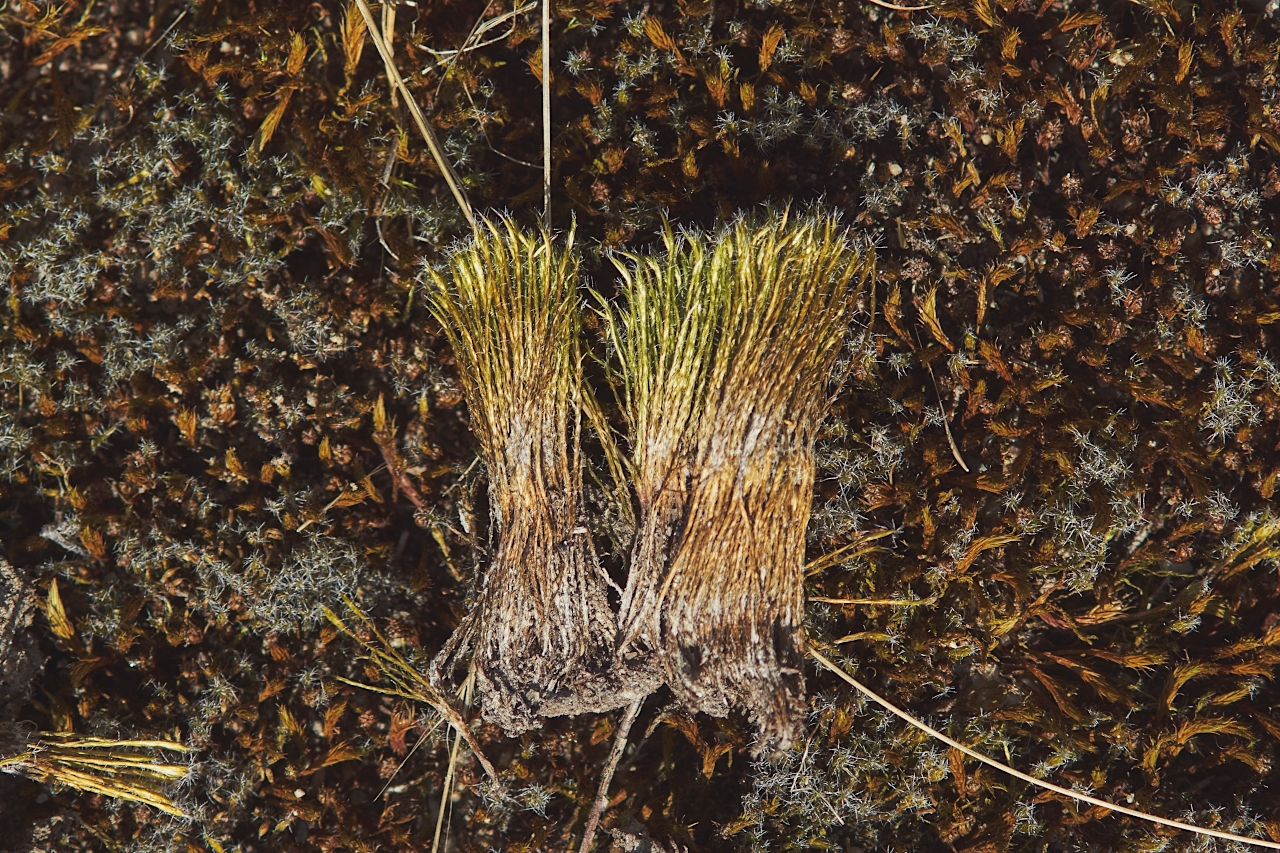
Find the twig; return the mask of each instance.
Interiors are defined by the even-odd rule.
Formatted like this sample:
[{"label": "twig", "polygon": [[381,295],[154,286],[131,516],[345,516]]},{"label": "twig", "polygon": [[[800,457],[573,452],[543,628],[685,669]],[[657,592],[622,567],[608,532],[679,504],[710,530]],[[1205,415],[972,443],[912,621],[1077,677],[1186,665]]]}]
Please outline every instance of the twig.
[{"label": "twig", "polygon": [[931,605],[936,602],[936,598],[918,599],[897,599],[839,598],[817,597],[811,596],[807,599],[812,602],[844,605],[891,606],[906,607],[926,605]]},{"label": "twig", "polygon": [[371,38],[384,61],[390,84],[401,93],[419,130],[446,182],[471,227],[476,228],[474,213],[456,176],[440,148],[434,133],[418,106],[416,100],[406,87],[394,63],[393,57],[365,0],[356,0]]},{"label": "twig", "polygon": [[184,9],[180,15],[169,25],[159,38],[155,39],[139,57],[141,59],[148,55],[156,46],[167,38],[178,25],[187,15],[190,9]]},{"label": "twig", "polygon": [[917,6],[904,6],[891,3],[886,0],[868,0],[868,2],[881,7],[898,11],[923,11],[935,8],[931,5]]},{"label": "twig", "polygon": [[1204,828],[1142,812],[1062,787],[1014,769],[968,747],[942,733],[884,699],[856,680],[820,653],[811,643],[807,650],[811,658],[870,699],[907,723],[975,760],[1032,785],[1078,801],[1165,826],[1229,841],[1280,850],[1280,843]]},{"label": "twig", "polygon": [[396,777],[428,737],[435,728],[435,725],[431,730],[423,732],[415,744],[409,751],[375,798],[375,800],[382,798],[390,788]]},{"label": "twig", "polygon": [[541,58],[542,80],[543,150],[544,223],[550,228],[551,210],[551,112],[550,67],[550,0],[542,0],[542,19],[541,24],[542,34]]},{"label": "twig", "polygon": [[[431,853],[438,853],[447,810],[451,810],[452,796],[460,754],[461,738],[456,736],[450,752],[450,758],[442,788],[441,799],[433,840]],[[469,706],[475,682],[475,665],[473,659],[467,678],[463,684],[460,693],[460,698],[464,706]]]},{"label": "twig", "polygon": [[[381,33],[387,46],[387,55],[386,64],[389,71],[393,64],[394,54],[395,4],[395,0],[384,0],[382,7],[382,24]],[[391,94],[391,105],[393,110],[397,108],[397,93],[394,87]]]},{"label": "twig", "polygon": [[597,794],[588,817],[582,843],[578,853],[589,853],[599,821],[608,803],[608,791],[615,771],[625,749],[629,732],[637,717],[643,703],[642,699],[631,704],[627,709],[620,724],[607,762],[602,773]]},{"label": "twig", "polygon": [[[304,520],[298,528],[296,532],[303,532],[314,523],[323,522],[325,516],[329,510],[341,504],[348,495],[358,493],[359,489],[353,484],[351,484],[353,491],[346,492],[342,492],[325,506],[321,509],[318,517],[309,518]],[[369,473],[366,479],[370,478],[374,475],[379,473],[387,466],[383,465]]]},{"label": "twig", "polygon": [[[511,35],[512,30],[488,40],[484,41],[472,41],[481,37],[485,33],[529,10],[535,6],[537,2],[528,2],[516,8],[497,17],[484,21],[483,14],[460,48],[448,50],[436,50],[426,47],[421,48],[438,61],[444,59],[452,59],[469,52],[500,42]],[[440,67],[447,68],[448,63],[441,63]]]},{"label": "twig", "polygon": [[955,441],[949,426],[949,418],[940,394],[940,390],[930,364],[925,363],[934,386],[943,420],[944,431],[953,457],[964,471],[968,474],[970,470],[962,456],[957,444]]},{"label": "twig", "polygon": [[456,735],[450,751],[450,756],[442,789],[441,798],[432,845],[432,853],[438,853],[445,819],[446,811],[450,808],[455,775],[458,763],[462,738]]}]

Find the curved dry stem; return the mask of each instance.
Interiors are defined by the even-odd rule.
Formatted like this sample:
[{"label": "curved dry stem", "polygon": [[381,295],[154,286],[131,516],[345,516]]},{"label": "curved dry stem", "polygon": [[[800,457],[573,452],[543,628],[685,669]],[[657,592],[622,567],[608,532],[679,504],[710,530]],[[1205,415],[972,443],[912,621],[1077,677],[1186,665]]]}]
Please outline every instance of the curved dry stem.
[{"label": "curved dry stem", "polygon": [[597,792],[587,819],[582,842],[579,848],[579,853],[590,853],[599,822],[609,802],[609,789],[615,772],[625,750],[630,730],[638,716],[644,700],[639,698],[627,708],[618,726],[610,753],[602,770]]},{"label": "curved dry stem", "polygon": [[1247,837],[1193,825],[1136,810],[1054,784],[1022,772],[995,760],[947,736],[883,698],[855,679],[819,652],[809,643],[807,650],[809,656],[824,668],[836,675],[871,700],[922,732],[973,759],[1034,786],[1077,801],[1157,824],[1197,834],[1234,842],[1280,850],[1280,843],[1267,840]]},{"label": "curved dry stem", "polygon": [[935,8],[931,5],[911,6],[905,6],[887,2],[887,0],[868,0],[868,2],[881,7],[897,11],[911,12],[912,11],[925,11]]}]

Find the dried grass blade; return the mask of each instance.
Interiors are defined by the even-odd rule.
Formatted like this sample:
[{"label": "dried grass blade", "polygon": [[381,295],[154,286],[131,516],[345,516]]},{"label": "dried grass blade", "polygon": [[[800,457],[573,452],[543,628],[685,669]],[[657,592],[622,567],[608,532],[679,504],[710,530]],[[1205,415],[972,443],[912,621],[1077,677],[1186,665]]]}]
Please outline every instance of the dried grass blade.
[{"label": "dried grass blade", "polygon": [[1074,800],[1168,827],[1229,841],[1280,850],[1280,843],[1242,836],[1197,826],[1139,811],[1062,787],[1014,769],[968,747],[940,732],[881,697],[837,666],[810,644],[807,650],[810,657],[820,665],[840,678],[878,705],[924,733],[971,758],[1032,785]]},{"label": "dried grass blade", "polygon": [[372,634],[377,643],[365,641],[330,609],[324,608],[325,615],[338,630],[360,643],[378,670],[394,683],[395,689],[391,690],[338,677],[341,682],[374,692],[401,697],[429,705],[465,740],[490,779],[498,780],[496,769],[483,753],[463,718],[440,692],[389,643],[364,612],[348,598],[343,602]]},{"label": "dried grass blade", "polygon": [[401,93],[417,126],[448,186],[469,224],[474,230],[477,225],[476,218],[456,175],[443,153],[433,130],[421,111],[415,98],[405,85],[399,73],[390,50],[365,0],[355,0],[370,36],[384,62],[390,85]]},{"label": "dried grass blade", "polygon": [[174,816],[184,817],[185,813],[167,794],[164,789],[190,775],[190,766],[169,764],[144,751],[149,750],[190,753],[192,749],[180,743],[164,740],[116,740],[77,736],[67,733],[32,732],[7,724],[0,727],[0,770],[28,777],[45,784],[51,784],[147,805]]}]

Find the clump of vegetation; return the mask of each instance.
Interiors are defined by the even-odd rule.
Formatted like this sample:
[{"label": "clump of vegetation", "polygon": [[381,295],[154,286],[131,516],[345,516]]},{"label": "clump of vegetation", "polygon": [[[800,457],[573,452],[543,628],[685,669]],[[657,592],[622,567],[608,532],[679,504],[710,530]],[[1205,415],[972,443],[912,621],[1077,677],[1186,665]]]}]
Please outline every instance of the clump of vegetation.
[{"label": "clump of vegetation", "polygon": [[826,410],[829,378],[847,332],[853,297],[873,266],[869,256],[852,248],[836,217],[819,213],[801,216],[782,211],[755,219],[742,219],[711,233],[665,234],[665,256],[619,256],[626,307],[608,318],[609,338],[616,353],[640,511],[639,525],[619,621],[623,656],[654,656],[675,696],[689,707],[724,717],[731,707],[746,707],[764,742],[789,745],[804,701],[802,622],[804,542],[813,486],[813,442]]},{"label": "clump of vegetation", "polygon": [[513,735],[537,726],[540,717],[610,710],[629,700],[611,665],[615,620],[607,599],[606,577],[584,522],[581,439],[583,395],[578,259],[571,234],[558,246],[547,231],[528,234],[507,218],[479,220],[475,238],[452,251],[444,273],[432,269],[432,309],[451,345],[488,478],[493,556],[474,609],[445,646],[433,666],[440,678],[470,659],[485,716]]}]

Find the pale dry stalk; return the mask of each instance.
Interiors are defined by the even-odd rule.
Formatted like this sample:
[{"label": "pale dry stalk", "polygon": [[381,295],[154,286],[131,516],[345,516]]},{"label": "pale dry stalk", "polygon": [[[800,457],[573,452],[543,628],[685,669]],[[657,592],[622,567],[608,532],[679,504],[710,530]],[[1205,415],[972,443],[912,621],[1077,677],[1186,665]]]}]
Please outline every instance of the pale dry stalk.
[{"label": "pale dry stalk", "polygon": [[1055,784],[1017,770],[993,759],[951,738],[888,701],[854,678],[822,654],[811,642],[806,651],[814,661],[846,682],[870,700],[932,738],[965,755],[1012,777],[1065,798],[1149,822],[1202,836],[1215,838],[1234,843],[1280,850],[1280,842],[1244,836],[1220,830],[1202,827],[1144,812]]}]

